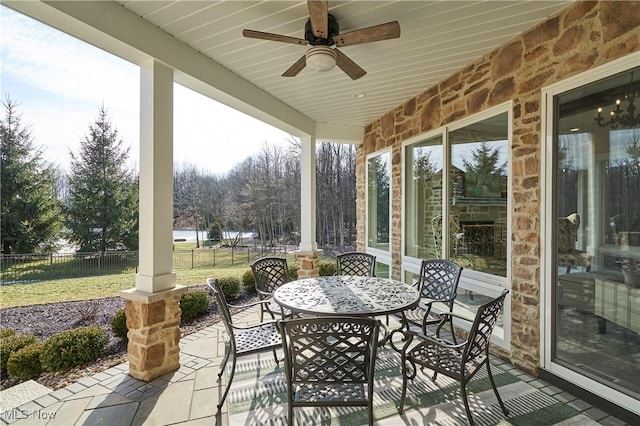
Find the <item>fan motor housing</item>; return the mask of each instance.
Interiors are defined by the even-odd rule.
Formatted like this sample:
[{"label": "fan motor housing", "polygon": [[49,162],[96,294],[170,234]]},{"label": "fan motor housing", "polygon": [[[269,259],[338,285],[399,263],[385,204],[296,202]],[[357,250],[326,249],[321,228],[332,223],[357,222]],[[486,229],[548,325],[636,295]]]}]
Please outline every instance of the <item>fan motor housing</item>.
[{"label": "fan motor housing", "polygon": [[333,37],[339,34],[339,26],[337,20],[330,14],[328,14],[328,38],[319,38],[314,35],[311,27],[311,23],[310,19],[306,22],[305,27],[305,39],[313,46],[321,45],[330,46],[334,45]]}]

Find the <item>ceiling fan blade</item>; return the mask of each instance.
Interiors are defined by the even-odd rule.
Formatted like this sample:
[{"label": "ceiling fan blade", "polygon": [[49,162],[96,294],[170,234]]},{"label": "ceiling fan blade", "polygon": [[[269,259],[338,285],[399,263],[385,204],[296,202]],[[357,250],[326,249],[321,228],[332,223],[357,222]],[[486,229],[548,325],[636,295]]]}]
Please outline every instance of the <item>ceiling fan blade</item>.
[{"label": "ceiling fan blade", "polygon": [[339,50],[335,49],[337,57],[336,58],[336,62],[337,66],[345,72],[351,79],[355,80],[365,75],[366,71],[359,66]]},{"label": "ceiling fan blade", "polygon": [[297,75],[300,71],[305,68],[306,64],[306,58],[304,54],[300,59],[296,61],[293,65],[282,74],[283,77],[293,77]]},{"label": "ceiling fan blade", "polygon": [[289,43],[302,45],[306,45],[308,44],[307,40],[302,39],[294,37],[287,36],[276,34],[244,29],[243,32],[243,36],[249,38],[254,38],[258,39]]},{"label": "ceiling fan blade", "polygon": [[332,38],[337,46],[346,46],[396,38],[400,37],[400,27],[397,21],[387,23],[374,26],[342,34],[337,35]]},{"label": "ceiling fan blade", "polygon": [[320,38],[328,38],[328,0],[309,0],[307,1],[313,35]]}]

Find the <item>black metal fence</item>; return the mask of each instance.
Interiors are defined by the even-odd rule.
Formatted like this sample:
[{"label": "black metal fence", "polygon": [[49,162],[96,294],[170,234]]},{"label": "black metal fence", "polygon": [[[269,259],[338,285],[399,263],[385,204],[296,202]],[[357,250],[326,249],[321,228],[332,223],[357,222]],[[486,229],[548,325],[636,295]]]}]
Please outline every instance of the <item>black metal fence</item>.
[{"label": "black metal fence", "polygon": [[[136,273],[138,266],[138,251],[132,252],[60,253],[30,254],[18,254],[0,255],[0,284],[27,283],[55,279],[84,277],[104,275]],[[261,257],[269,255],[275,255],[279,256],[293,253],[296,247],[290,246],[280,246],[267,248],[253,247],[177,250],[173,252],[173,263],[174,269],[179,270],[201,268],[238,264],[248,264]]]}]

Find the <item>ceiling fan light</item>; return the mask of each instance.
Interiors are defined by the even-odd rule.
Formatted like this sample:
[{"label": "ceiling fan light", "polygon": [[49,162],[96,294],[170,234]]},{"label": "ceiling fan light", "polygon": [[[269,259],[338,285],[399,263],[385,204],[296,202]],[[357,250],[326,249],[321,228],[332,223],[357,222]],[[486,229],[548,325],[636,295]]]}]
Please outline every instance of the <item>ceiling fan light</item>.
[{"label": "ceiling fan light", "polygon": [[336,63],[336,54],[333,48],[325,46],[314,46],[307,51],[305,55],[306,61],[306,66],[315,71],[328,71],[335,67]]}]

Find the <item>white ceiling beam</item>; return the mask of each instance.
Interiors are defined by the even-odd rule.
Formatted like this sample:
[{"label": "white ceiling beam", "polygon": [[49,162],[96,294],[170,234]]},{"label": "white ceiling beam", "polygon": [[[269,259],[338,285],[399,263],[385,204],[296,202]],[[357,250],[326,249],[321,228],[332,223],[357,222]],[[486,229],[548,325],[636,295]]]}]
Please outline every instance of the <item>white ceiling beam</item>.
[{"label": "white ceiling beam", "polygon": [[344,125],[329,123],[316,122],[315,131],[316,139],[319,141],[326,142],[345,143],[358,144],[362,143],[364,136],[364,127]]}]

